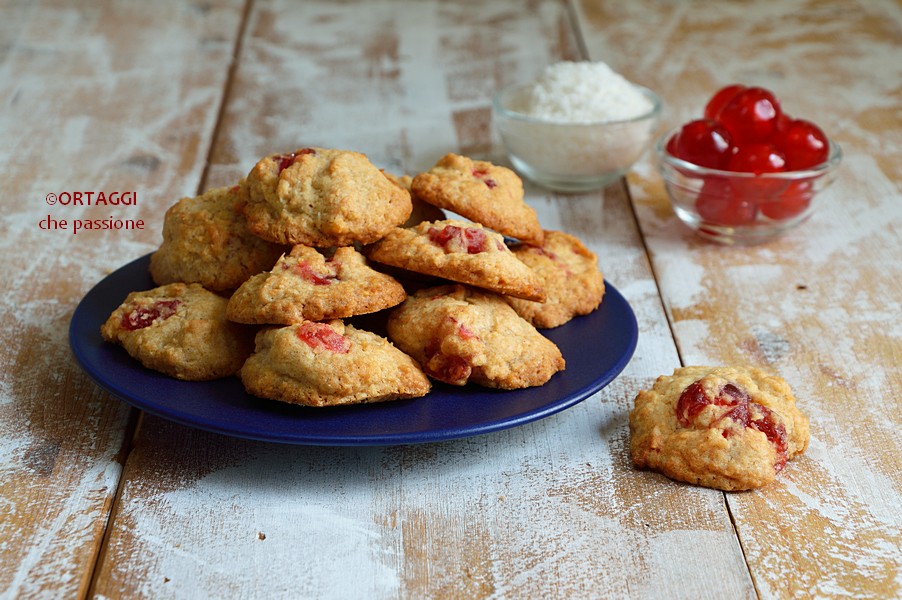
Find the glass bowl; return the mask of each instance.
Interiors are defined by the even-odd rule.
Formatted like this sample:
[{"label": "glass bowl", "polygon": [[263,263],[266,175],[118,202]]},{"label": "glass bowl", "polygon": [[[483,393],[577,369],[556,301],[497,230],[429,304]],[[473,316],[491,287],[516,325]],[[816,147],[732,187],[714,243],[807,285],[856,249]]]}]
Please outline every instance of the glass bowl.
[{"label": "glass bowl", "polygon": [[662,108],[661,99],[651,90],[635,86],[651,102],[652,108],[646,113],[628,120],[576,123],[550,121],[528,115],[523,112],[533,84],[518,84],[502,89],[493,98],[493,120],[515,169],[534,182],[553,190],[565,192],[579,192],[599,189],[624,175],[638,159],[652,140]]},{"label": "glass bowl", "polygon": [[742,173],[706,168],[681,160],[667,151],[667,141],[680,130],[676,128],[662,135],[655,144],[658,168],[663,178],[670,201],[679,219],[702,237],[724,244],[753,244],[767,241],[797,226],[807,220],[815,210],[819,194],[833,182],[843,153],[839,145],[830,140],[828,157],[826,161],[810,169],[762,174]]}]

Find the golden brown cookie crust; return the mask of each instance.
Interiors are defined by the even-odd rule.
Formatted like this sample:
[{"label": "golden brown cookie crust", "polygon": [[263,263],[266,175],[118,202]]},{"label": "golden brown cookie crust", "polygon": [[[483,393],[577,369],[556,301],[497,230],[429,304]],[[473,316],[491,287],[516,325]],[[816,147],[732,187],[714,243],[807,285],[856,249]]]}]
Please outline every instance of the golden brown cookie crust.
[{"label": "golden brown cookie crust", "polygon": [[545,295],[536,275],[509,250],[500,234],[484,228],[479,224],[449,219],[436,222],[424,222],[412,228],[396,228],[375,244],[365,250],[368,257],[375,261],[423,274],[436,276],[503,294],[534,300],[543,300]]},{"label": "golden brown cookie crust", "polygon": [[292,153],[264,157],[256,164],[247,177],[249,199],[245,209],[249,230],[269,241],[293,245],[300,244],[316,247],[346,246],[358,242],[364,244],[374,242],[408,218],[412,210],[409,192],[391,181],[361,153],[323,148],[301,148]]},{"label": "golden brown cookie crust", "polygon": [[473,383],[492,388],[513,389],[544,385],[555,373],[565,368],[565,361],[557,346],[520,317],[497,295],[484,293],[462,285],[449,285],[420,290],[391,312],[387,326],[389,337],[400,349],[414,357],[430,377],[454,385]]},{"label": "golden brown cookie crust", "polygon": [[675,480],[728,491],[753,489],[771,483],[788,460],[804,452],[809,440],[809,420],[798,410],[790,387],[783,379],[755,368],[727,367],[685,367],[674,370],[673,375],[659,377],[651,390],[640,391],[630,414],[631,446],[632,460],[637,467],[655,470]]},{"label": "golden brown cookie crust", "polygon": [[411,182],[411,192],[423,200],[440,208],[449,210],[508,236],[530,243],[541,244],[543,233],[535,210],[525,203],[522,181],[512,170],[486,161],[475,161],[467,157],[450,153],[442,157],[429,171],[416,175]]},{"label": "golden brown cookie crust", "polygon": [[307,320],[318,321],[335,319],[370,313],[395,306],[404,300],[407,295],[402,285],[390,276],[376,271],[369,267],[364,256],[351,247],[339,247],[329,259],[310,246],[294,246],[289,255],[281,257],[271,271],[256,275],[243,284],[229,300],[227,315],[230,320],[253,324],[292,324]]},{"label": "golden brown cookie crust", "polygon": [[505,298],[518,314],[538,328],[553,328],[564,324],[574,317],[591,313],[601,304],[605,289],[603,276],[598,267],[598,258],[574,236],[560,231],[545,230],[543,246],[519,244],[511,248],[514,255],[535,272],[546,295],[545,301],[541,303],[507,296]]},{"label": "golden brown cookie crust", "polygon": [[329,406],[379,402],[424,396],[431,390],[431,384],[415,361],[395,347],[387,339],[336,320],[325,323],[305,322],[285,327],[264,329],[257,335],[255,352],[242,367],[240,376],[248,393],[261,397],[306,406]]},{"label": "golden brown cookie crust", "polygon": [[225,316],[227,300],[197,284],[172,283],[146,291],[132,292],[100,328],[104,340],[122,345],[130,355],[147,367],[182,380],[211,380],[232,375],[237,372],[253,348],[254,329],[227,321]]},{"label": "golden brown cookie crust", "polygon": [[164,219],[162,244],[150,258],[150,274],[157,285],[179,282],[188,283],[199,283],[208,289],[216,291],[234,290],[251,276],[271,267],[286,248],[264,240],[251,233],[241,212],[248,193],[242,183],[235,186],[212,189],[197,197],[184,198],[168,209]]}]

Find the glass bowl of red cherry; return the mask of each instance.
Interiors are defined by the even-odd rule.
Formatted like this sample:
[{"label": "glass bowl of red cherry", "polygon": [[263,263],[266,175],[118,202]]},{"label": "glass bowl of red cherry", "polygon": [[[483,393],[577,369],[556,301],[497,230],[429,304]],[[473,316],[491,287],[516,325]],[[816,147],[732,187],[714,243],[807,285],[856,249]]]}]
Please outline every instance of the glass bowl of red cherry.
[{"label": "glass bowl of red cherry", "polygon": [[771,91],[761,87],[749,87],[736,84],[721,88],[706,104],[703,118],[691,121],[663,135],[656,143],[658,167],[677,216],[702,237],[725,244],[750,244],[764,242],[800,224],[810,217],[815,208],[817,196],[832,183],[842,158],[842,150],[816,124],[804,119],[797,119],[784,112],[779,101]]}]

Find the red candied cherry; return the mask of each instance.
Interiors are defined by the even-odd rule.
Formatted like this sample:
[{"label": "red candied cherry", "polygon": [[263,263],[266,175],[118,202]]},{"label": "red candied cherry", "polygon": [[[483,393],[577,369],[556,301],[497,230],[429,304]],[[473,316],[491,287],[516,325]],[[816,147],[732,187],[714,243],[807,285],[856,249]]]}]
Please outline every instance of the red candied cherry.
[{"label": "red candied cherry", "polygon": [[773,144],[765,143],[750,143],[737,146],[736,151],[730,159],[727,166],[728,171],[759,174],[783,171],[786,164],[786,158]]},{"label": "red candied cherry", "polygon": [[777,473],[784,467],[787,461],[787,450],[788,446],[785,426],[776,419],[773,412],[769,408],[757,403],[753,403],[755,413],[747,425],[765,434],[768,441],[774,445],[777,456],[777,460],[774,465],[774,469]]},{"label": "red candied cherry", "polygon": [[822,130],[812,122],[802,119],[796,119],[788,122],[784,130],[778,133],[775,139],[775,143],[786,157],[786,170],[801,170],[814,167],[826,161],[829,153],[829,144],[826,136]]},{"label": "red candied cherry", "polygon": [[288,154],[284,154],[278,155],[273,157],[274,160],[278,161],[278,172],[280,173],[294,163],[296,157],[296,153],[290,153]]},{"label": "red candied cherry", "polygon": [[[727,170],[758,175],[783,171],[785,160],[782,154],[773,145],[764,143],[751,143],[738,147],[728,166]],[[736,177],[731,181],[734,195],[742,197],[753,203],[768,202],[787,187],[787,182],[779,178],[744,178]]]},{"label": "red candied cherry", "polygon": [[759,208],[761,213],[771,219],[778,220],[786,220],[802,214],[809,206],[814,195],[814,184],[812,179],[807,179],[791,182],[784,190],[770,201],[760,203]]},{"label": "red candied cherry", "polygon": [[133,331],[145,328],[153,324],[158,320],[162,321],[170,317],[176,313],[181,301],[177,299],[161,300],[145,307],[139,306],[123,316],[120,324],[122,328],[129,331]]},{"label": "red candied cherry", "polygon": [[711,399],[709,398],[700,381],[696,381],[685,388],[679,398],[675,410],[678,422],[683,426],[688,426],[701,411],[711,403]]},{"label": "red candied cherry", "polygon": [[431,227],[427,233],[430,241],[444,248],[446,252],[454,252],[465,251],[469,254],[475,254],[486,251],[488,247],[488,237],[484,231],[474,228],[464,228],[453,225],[448,225],[443,228]]},{"label": "red candied cherry", "polygon": [[337,272],[340,265],[335,263],[331,260],[326,260],[326,266],[331,269],[331,272],[325,274],[317,273],[307,261],[300,261],[292,267],[286,264],[281,265],[283,269],[289,269],[304,280],[315,285],[330,285],[338,280]]},{"label": "red candied cherry", "polygon": [[435,379],[451,385],[465,385],[472,372],[472,366],[467,358],[459,355],[443,353],[441,347],[441,339],[435,339],[424,347],[426,361],[423,367],[425,372]]},{"label": "red candied cherry", "polygon": [[715,93],[710,99],[706,105],[704,111],[704,117],[708,119],[717,120],[724,106],[740,92],[746,89],[746,85],[734,84],[722,88]]},{"label": "red candied cherry", "polygon": [[345,354],[349,352],[350,348],[350,341],[327,324],[315,322],[303,322],[296,330],[297,337],[313,349],[322,348],[340,354]]},{"label": "red candied cherry", "polygon": [[669,140],[667,146],[667,151],[674,156],[692,164],[708,168],[723,169],[729,161],[732,151],[732,138],[726,129],[713,120],[707,119],[698,119],[685,124],[676,135]]},{"label": "red candied cherry", "polygon": [[[746,391],[732,383],[725,384],[713,398],[708,395],[702,384],[702,380],[698,380],[688,386],[683,390],[675,408],[677,419],[682,426],[689,426],[702,410],[709,405],[735,407],[748,405],[750,398]],[[735,408],[726,414],[734,413]],[[742,425],[748,425],[746,420]]]},{"label": "red candied cherry", "polygon": [[757,204],[745,195],[726,178],[709,178],[704,181],[696,201],[696,211],[705,223],[714,225],[731,226],[747,225],[755,221],[757,213]]},{"label": "red candied cherry", "polygon": [[439,354],[435,354],[430,357],[427,351],[428,361],[424,368],[427,374],[438,380],[451,385],[465,385],[472,372],[472,366],[467,359],[459,356]]},{"label": "red candied cherry", "polygon": [[278,161],[278,171],[281,172],[296,162],[297,158],[304,155],[315,155],[316,153],[315,149],[311,148],[305,148],[295,152],[273,156],[273,159]]},{"label": "red candied cherry", "polygon": [[759,87],[751,87],[741,91],[728,102],[720,111],[718,120],[730,133],[735,144],[740,145],[747,143],[764,142],[770,139],[774,135],[782,111],[779,103],[773,93],[766,89]]},{"label": "red candied cherry", "polygon": [[[732,383],[726,383],[712,398],[705,390],[700,379],[685,388],[681,394],[675,407],[675,416],[682,427],[691,426],[698,415],[709,405],[729,407],[717,420],[730,419],[743,428],[752,428],[765,434],[768,441],[774,445],[777,457],[774,467],[775,471],[781,470],[786,463],[788,446],[785,426],[778,420],[772,410],[753,400],[746,390]],[[729,437],[731,434],[729,429],[724,429],[723,437]]]}]

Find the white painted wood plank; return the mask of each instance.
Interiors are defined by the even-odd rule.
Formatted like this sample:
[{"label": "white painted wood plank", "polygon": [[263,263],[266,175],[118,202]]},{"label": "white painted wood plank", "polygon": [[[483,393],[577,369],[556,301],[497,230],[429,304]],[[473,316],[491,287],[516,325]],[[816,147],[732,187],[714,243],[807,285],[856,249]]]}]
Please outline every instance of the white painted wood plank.
[{"label": "white painted wood plank", "polygon": [[[76,304],[92,285],[113,269],[146,252],[158,243],[163,210],[180,194],[193,193],[198,184],[210,142],[242,8],[238,2],[127,4],[109,1],[75,4],[48,2],[2,2],[0,26],[0,161],[5,166],[0,221],[0,363],[0,597],[76,597],[86,593],[121,472],[121,453],[131,410],[99,389],[77,368],[68,347],[68,324]],[[127,207],[48,205],[47,193],[135,191],[139,204]],[[121,218],[142,219],[149,223],[146,231],[107,231],[73,234],[72,220],[107,218],[111,213]],[[70,223],[66,230],[42,231],[37,223],[47,217]]]},{"label": "white painted wood plank", "polygon": [[846,3],[713,4],[700,11],[687,4],[584,2],[580,5],[583,29],[590,54],[659,92],[667,105],[665,127],[675,126],[699,114],[708,96],[722,85],[741,82],[773,88],[788,112],[817,122],[843,146],[845,157],[839,177],[810,221],[781,240],[753,248],[723,248],[700,241],[682,227],[668,206],[665,193],[651,160],[644,161],[630,178],[630,191],[685,364],[753,364],[778,372],[788,380],[812,422],[809,453],[789,465],[776,484],[756,493],[727,496],[759,594],[763,597],[897,597],[902,589],[902,511],[898,509],[902,484],[898,408],[902,385],[902,262],[902,128],[898,84],[902,77],[898,53],[902,11],[898,2]]},{"label": "white painted wood plank", "polygon": [[[632,470],[628,457],[627,413],[636,391],[679,362],[623,187],[617,184],[598,194],[564,197],[529,187],[529,198],[546,226],[575,232],[601,255],[602,270],[636,309],[641,331],[637,355],[624,374],[603,392],[570,410],[527,426],[470,439],[428,445],[375,449],[286,447],[239,441],[194,431],[147,416],[126,467],[123,492],[94,591],[100,596],[159,597],[286,597],[345,598],[653,596],[665,588],[674,597],[752,597],[755,593],[720,493],[678,485],[656,475]],[[500,149],[485,120],[491,91],[510,81],[531,76],[549,62],[577,56],[566,9],[558,2],[510,2],[483,3],[256,3],[215,152],[208,185],[223,185],[245,174],[261,154],[309,144],[361,150],[388,170],[413,172],[429,166],[444,152],[463,149],[501,160]]]}]

